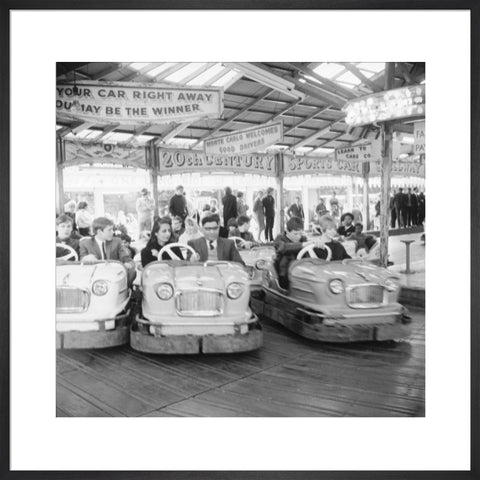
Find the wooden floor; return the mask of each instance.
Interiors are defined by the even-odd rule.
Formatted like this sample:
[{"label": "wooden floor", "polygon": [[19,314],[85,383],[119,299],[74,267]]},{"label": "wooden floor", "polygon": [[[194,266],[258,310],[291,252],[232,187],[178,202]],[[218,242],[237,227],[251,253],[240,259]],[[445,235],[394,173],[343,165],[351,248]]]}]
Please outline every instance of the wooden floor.
[{"label": "wooden floor", "polygon": [[413,312],[414,333],[410,341],[341,345],[321,344],[301,338],[277,324],[267,320],[263,321],[264,333],[264,346],[258,351],[234,355],[160,356],[143,354],[126,347],[101,350],[57,351],[57,416],[219,416],[223,417],[244,416],[260,417],[345,416],[379,417],[392,416],[424,416],[425,372],[425,314],[419,310]]}]

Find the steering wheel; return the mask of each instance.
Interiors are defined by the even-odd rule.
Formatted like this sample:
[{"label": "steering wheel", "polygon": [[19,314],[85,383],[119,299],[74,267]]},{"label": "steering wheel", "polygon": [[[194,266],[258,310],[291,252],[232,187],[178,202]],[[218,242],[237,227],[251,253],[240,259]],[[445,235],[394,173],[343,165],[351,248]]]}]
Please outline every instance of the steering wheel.
[{"label": "steering wheel", "polygon": [[166,245],[159,251],[158,256],[158,260],[162,260],[162,256],[164,252],[168,254],[172,260],[179,260],[183,261],[186,259],[182,258],[181,258],[177,255],[171,250],[173,247],[177,247],[183,249],[189,250],[192,254],[196,254],[196,251],[191,247],[182,243],[171,243]]},{"label": "steering wheel", "polygon": [[[236,247],[238,246],[241,248],[245,247],[247,243],[243,238],[236,236],[231,236],[233,237],[228,237],[229,240],[233,240],[235,243]],[[240,245],[237,245],[237,241],[238,243]]]},{"label": "steering wheel", "polygon": [[69,252],[65,255],[61,257],[57,257],[56,260],[68,261],[69,260],[73,259],[74,261],[78,261],[78,255],[76,251],[70,246],[62,243],[56,243],[56,247],[61,248],[68,251]]},{"label": "steering wheel", "polygon": [[[297,255],[297,259],[302,259],[307,252],[308,252],[311,258],[318,258],[318,257],[314,251],[314,248],[317,248],[314,243],[311,244],[306,246],[301,249]],[[331,248],[326,245],[322,248],[327,250],[327,258],[325,259],[327,262],[331,260],[332,254]]]}]

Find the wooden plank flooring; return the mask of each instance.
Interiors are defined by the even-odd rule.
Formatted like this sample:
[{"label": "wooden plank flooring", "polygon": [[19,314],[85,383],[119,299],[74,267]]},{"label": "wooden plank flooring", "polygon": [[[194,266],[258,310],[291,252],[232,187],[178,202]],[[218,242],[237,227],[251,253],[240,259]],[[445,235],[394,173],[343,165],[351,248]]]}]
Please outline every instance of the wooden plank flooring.
[{"label": "wooden plank flooring", "polygon": [[243,416],[268,417],[291,416],[297,417],[316,416],[423,416],[425,388],[425,320],[423,310],[412,311],[414,333],[409,341],[340,345],[322,344],[304,339],[269,320],[264,320],[264,346],[257,351],[234,355],[158,356],[139,353],[126,346],[104,350],[57,351],[57,416],[93,417],[104,416]]}]

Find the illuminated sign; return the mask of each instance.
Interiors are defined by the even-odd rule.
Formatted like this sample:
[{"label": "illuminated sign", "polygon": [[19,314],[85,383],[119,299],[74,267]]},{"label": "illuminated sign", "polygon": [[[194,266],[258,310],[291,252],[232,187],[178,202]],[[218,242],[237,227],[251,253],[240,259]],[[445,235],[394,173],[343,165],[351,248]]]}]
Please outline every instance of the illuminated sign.
[{"label": "illuminated sign", "polygon": [[359,126],[396,119],[412,117],[425,117],[425,85],[416,85],[382,92],[367,96],[361,97],[348,101],[342,109],[346,114],[345,122],[349,125],[354,127]]}]

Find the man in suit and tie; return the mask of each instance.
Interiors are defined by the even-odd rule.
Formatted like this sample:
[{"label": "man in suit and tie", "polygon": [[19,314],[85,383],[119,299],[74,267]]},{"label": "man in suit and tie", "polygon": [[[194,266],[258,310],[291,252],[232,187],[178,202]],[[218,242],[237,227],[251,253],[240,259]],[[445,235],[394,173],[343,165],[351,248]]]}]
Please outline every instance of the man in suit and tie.
[{"label": "man in suit and tie", "polygon": [[209,216],[205,216],[202,220],[202,232],[204,237],[188,241],[188,245],[196,251],[196,258],[193,260],[202,262],[209,261],[230,261],[239,263],[245,265],[233,241],[220,237],[219,238],[220,219],[217,213]]},{"label": "man in suit and tie", "polygon": [[305,217],[304,212],[303,206],[301,203],[300,198],[298,195],[295,202],[291,204],[287,211],[287,214],[289,218],[296,217],[300,218],[303,221]]},{"label": "man in suit and tie", "polygon": [[128,248],[124,246],[122,240],[114,236],[114,223],[105,216],[94,219],[92,226],[93,236],[84,238],[80,242],[80,260],[87,264],[96,262],[100,260],[117,260],[122,262],[127,269],[127,281],[129,286],[131,286],[136,276],[135,264],[132,259]]}]

